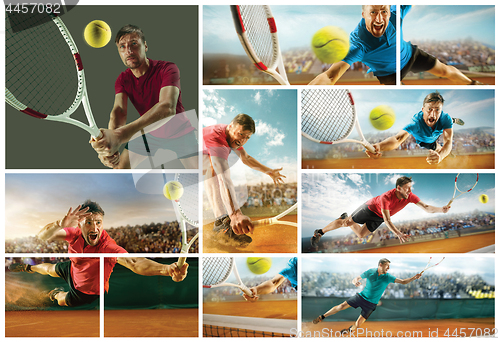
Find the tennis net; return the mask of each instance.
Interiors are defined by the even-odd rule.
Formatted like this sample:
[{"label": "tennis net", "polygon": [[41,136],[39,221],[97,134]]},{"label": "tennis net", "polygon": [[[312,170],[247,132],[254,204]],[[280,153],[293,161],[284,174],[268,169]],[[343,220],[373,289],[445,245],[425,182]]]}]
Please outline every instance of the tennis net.
[{"label": "tennis net", "polygon": [[206,337],[291,337],[294,333],[292,329],[297,329],[297,322],[296,320],[247,317],[203,314],[203,336]]}]

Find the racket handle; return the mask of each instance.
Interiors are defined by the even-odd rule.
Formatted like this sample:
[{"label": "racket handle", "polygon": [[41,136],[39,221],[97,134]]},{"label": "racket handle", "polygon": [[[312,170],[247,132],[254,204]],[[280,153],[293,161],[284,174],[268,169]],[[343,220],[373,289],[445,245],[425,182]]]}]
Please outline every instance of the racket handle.
[{"label": "racket handle", "polygon": [[179,257],[177,264],[178,269],[181,269],[185,262],[186,258],[187,257]]},{"label": "racket handle", "polygon": [[372,153],[375,154],[376,152],[375,148],[370,143],[366,141],[364,141],[363,144],[364,147]]},{"label": "racket handle", "polygon": [[453,199],[449,201],[447,205],[448,206],[450,206],[453,201]]},{"label": "racket handle", "polygon": [[249,288],[243,285],[239,287],[241,288],[240,289],[248,296],[252,298],[254,297],[254,296],[250,290],[249,289]]}]

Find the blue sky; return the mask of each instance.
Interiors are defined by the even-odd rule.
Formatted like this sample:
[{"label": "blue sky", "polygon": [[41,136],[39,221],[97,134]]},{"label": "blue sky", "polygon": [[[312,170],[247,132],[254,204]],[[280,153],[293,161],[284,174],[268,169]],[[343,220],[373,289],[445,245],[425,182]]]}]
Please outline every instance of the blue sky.
[{"label": "blue sky", "polygon": [[[297,90],[287,90],[264,89],[256,90],[219,90],[212,89],[203,91],[202,112],[201,120],[203,127],[220,123],[229,124],[237,114],[242,113],[250,115],[256,121],[256,132],[244,146],[248,154],[267,166],[273,168],[283,168],[282,172],[286,177],[286,182],[296,182],[297,176]],[[269,176],[244,166],[240,162],[232,167],[232,179],[237,184],[244,182],[251,184],[262,181],[268,183],[272,181]],[[237,156],[231,152],[232,157]]]},{"label": "blue sky", "polygon": [[[286,267],[290,258],[286,257],[272,257],[272,265],[269,271],[263,274],[269,276],[269,279],[271,279],[282,270]],[[236,264],[239,274],[241,278],[261,276],[262,275],[256,275],[250,271],[246,263],[247,258],[241,257],[235,257]],[[234,275],[231,275],[227,282],[236,282]]]},{"label": "blue sky", "polygon": [[[350,215],[353,211],[368,200],[394,188],[396,179],[403,175],[413,177],[413,191],[424,203],[435,206],[445,206],[453,196],[455,173],[432,174],[410,173],[390,173],[370,174],[348,173],[344,174],[311,173],[302,175],[302,236],[312,236],[315,229],[322,228],[346,211]],[[495,202],[495,191],[494,174],[483,174],[479,174],[479,181],[475,188],[469,193],[459,197],[451,204],[450,214],[471,212],[476,209],[487,212],[494,212]],[[409,204],[392,218],[393,222],[416,219],[423,218],[430,218],[436,215],[428,213],[413,204]],[[352,231],[349,227],[338,229],[329,233],[333,235],[344,235]],[[489,202],[484,204],[479,201],[479,196],[486,193],[489,197]]]},{"label": "blue sky", "polygon": [[[305,255],[302,259],[302,270],[321,272],[322,271],[344,273],[352,273],[354,277],[359,275],[368,269],[377,267],[378,260],[385,256],[375,256],[373,257],[361,255],[352,254],[348,255],[335,255],[333,258],[325,256],[318,256],[310,257]],[[459,272],[468,275],[480,275],[489,285],[494,285],[495,276],[494,267],[495,260],[494,255],[490,256],[446,256],[444,261],[437,266],[428,270],[423,274],[447,274],[455,272]],[[411,256],[398,254],[387,256],[391,263],[389,273],[411,272],[418,273],[422,271],[426,266],[430,256]],[[437,262],[442,259],[442,256],[432,255],[432,260]]]},{"label": "blue sky", "polygon": [[[72,173],[70,174],[7,174],[5,184],[5,222],[6,238],[22,237],[35,235],[47,224],[60,219],[65,215],[70,207],[74,208],[88,199],[98,202],[105,212],[104,225],[107,228],[130,224],[130,225],[155,223],[176,220],[171,201],[166,199],[162,194],[163,176],[156,174],[154,177],[159,191],[155,194],[142,193],[137,191],[132,174],[82,174]],[[167,181],[173,180],[175,174],[167,174]],[[145,175],[145,181],[152,175]]]},{"label": "blue sky", "polygon": [[495,45],[495,25],[494,18],[495,10],[494,6],[465,6],[442,5],[438,6],[414,6],[403,20],[403,37],[406,41],[417,40],[451,40],[464,39],[470,37],[485,44]]}]

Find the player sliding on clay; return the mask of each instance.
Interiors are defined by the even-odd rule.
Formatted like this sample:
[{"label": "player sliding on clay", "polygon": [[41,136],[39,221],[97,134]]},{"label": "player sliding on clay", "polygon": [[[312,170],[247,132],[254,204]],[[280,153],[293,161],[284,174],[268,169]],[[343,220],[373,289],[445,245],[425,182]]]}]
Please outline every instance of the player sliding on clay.
[{"label": "player sliding on clay", "polygon": [[343,337],[351,333],[355,333],[358,328],[367,320],[376,308],[385,290],[390,283],[404,284],[405,285],[420,278],[422,274],[420,272],[411,278],[404,279],[400,279],[388,273],[390,266],[390,261],[385,258],[379,260],[378,267],[367,270],[359,276],[352,280],[352,284],[357,287],[361,286],[361,280],[366,278],[366,285],[361,293],[357,293],[342,303],[330,309],[330,310],[313,320],[314,325],[320,323],[327,317],[335,314],[350,307],[355,308],[361,307],[361,314],[355,323],[348,328],[340,330]]},{"label": "player sliding on clay", "polygon": [[322,229],[316,230],[311,240],[311,245],[316,249],[319,245],[319,241],[324,234],[330,231],[343,227],[350,227],[355,234],[360,238],[364,238],[374,231],[383,223],[396,235],[401,243],[408,242],[409,236],[401,232],[391,221],[391,217],[401,210],[409,203],[413,203],[427,212],[432,213],[447,213],[451,206],[436,207],[426,204],[419,199],[412,191],[412,181],[411,177],[403,176],[396,180],[396,188],[388,191],[381,195],[371,199],[357,209],[349,217],[346,212],[339,218],[330,223]]},{"label": "player sliding on clay", "polygon": [[[88,200],[73,211],[72,207],[62,219],[46,225],[37,236],[44,241],[65,241],[69,242],[68,253],[128,253],[125,249],[117,245],[104,229],[103,224],[104,211],[97,203]],[[74,307],[92,303],[99,298],[100,291],[99,258],[73,257],[68,261],[55,264],[45,263],[36,265],[22,264],[10,264],[9,271],[16,272],[36,273],[62,278],[68,283],[69,291],[62,288],[56,288],[49,292],[48,296],[53,301],[57,301],[58,305]],[[179,270],[176,263],[169,265],[161,264],[146,258],[130,257],[104,258],[104,282],[106,293],[109,288],[109,279],[116,262],[137,274],[148,276],[171,276],[172,280],[178,282],[184,280],[187,274],[188,263]]]},{"label": "player sliding on clay", "polygon": [[235,243],[242,247],[246,246],[252,242],[252,238],[245,234],[252,233],[254,228],[251,219],[241,212],[236,193],[230,174],[230,166],[228,162],[229,155],[233,150],[246,166],[269,175],[275,184],[284,183],[284,176],[280,172],[282,168],[272,169],[262,164],[248,154],[243,147],[255,132],[255,122],[248,114],[238,114],[229,125],[220,124],[204,127],[203,132],[204,145],[203,152],[203,169],[205,190],[216,219],[213,230],[220,239]]},{"label": "player sliding on clay", "polygon": [[[350,47],[346,57],[342,61],[332,64],[328,70],[320,74],[308,84],[313,85],[326,85],[335,84],[339,79],[350,67],[354,63],[360,61],[370,68],[367,72],[373,72],[381,84],[396,85],[396,5],[362,5],[362,18],[359,24],[350,34]],[[401,80],[409,71],[416,72],[427,71],[435,76],[447,78],[456,84],[469,85],[482,84],[479,82],[471,80],[454,67],[442,63],[435,57],[404,41],[401,33]],[[401,5],[401,21],[412,6]]]},{"label": "player sliding on clay", "polygon": [[[393,136],[386,139],[379,143],[373,144],[376,153],[366,152],[367,156],[375,159],[381,157],[383,151],[388,151],[396,149],[411,135],[414,137],[418,145],[429,150],[426,160],[427,163],[433,165],[438,164],[446,158],[451,152],[453,140],[453,124],[464,125],[464,122],[458,118],[451,118],[449,114],[442,111],[444,99],[440,93],[436,91],[427,95],[424,100],[422,110],[413,116],[412,122],[405,126],[400,132]],[[443,138],[443,145],[441,146],[437,141],[442,134]]]}]

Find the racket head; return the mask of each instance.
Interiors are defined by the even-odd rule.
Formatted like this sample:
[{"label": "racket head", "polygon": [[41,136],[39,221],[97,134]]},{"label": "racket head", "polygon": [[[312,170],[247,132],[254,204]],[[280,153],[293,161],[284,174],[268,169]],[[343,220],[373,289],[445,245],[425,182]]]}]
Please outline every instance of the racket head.
[{"label": "racket head", "polygon": [[230,276],[233,270],[234,266],[234,258],[230,257],[207,257],[203,259],[203,287],[209,287],[225,283]]},{"label": "racket head", "polygon": [[458,173],[455,179],[455,189],[461,193],[466,193],[470,191],[476,186],[478,182],[479,174],[477,173]]},{"label": "racket head", "polygon": [[182,184],[184,190],[183,194],[179,199],[174,201],[175,205],[183,219],[191,225],[195,227],[199,227],[198,197],[199,181],[199,175],[196,173],[179,173],[175,174],[174,179]]},{"label": "racket head", "polygon": [[257,68],[263,71],[272,70],[277,68],[279,56],[281,55],[279,47],[276,24],[269,5],[230,5],[231,10],[235,27],[238,35],[247,55]]},{"label": "racket head", "polygon": [[349,90],[345,89],[304,89],[301,93],[301,128],[303,136],[315,142],[325,144],[330,144],[344,140],[350,135],[355,126],[356,120],[356,112],[353,100]]}]

